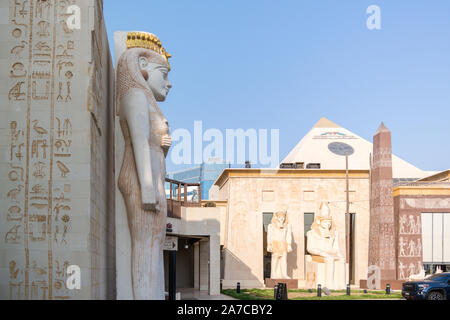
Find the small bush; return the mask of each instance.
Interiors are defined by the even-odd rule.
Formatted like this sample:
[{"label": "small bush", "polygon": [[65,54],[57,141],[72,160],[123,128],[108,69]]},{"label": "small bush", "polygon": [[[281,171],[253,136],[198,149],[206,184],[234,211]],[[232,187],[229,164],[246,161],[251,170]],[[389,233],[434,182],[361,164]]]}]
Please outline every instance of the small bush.
[{"label": "small bush", "polygon": [[216,207],[216,204],[213,202],[208,202],[203,206],[207,208],[209,208],[207,207],[214,208]]}]

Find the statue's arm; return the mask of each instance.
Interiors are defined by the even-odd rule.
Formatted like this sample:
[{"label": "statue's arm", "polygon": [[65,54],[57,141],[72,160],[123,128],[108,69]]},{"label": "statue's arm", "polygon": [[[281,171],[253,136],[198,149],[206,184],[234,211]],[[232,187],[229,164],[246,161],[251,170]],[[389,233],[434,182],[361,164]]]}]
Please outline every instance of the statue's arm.
[{"label": "statue's arm", "polygon": [[267,241],[267,250],[268,252],[272,252],[273,251],[272,242],[272,235],[273,231],[272,230],[273,226],[271,224],[268,226]]},{"label": "statue's arm", "polygon": [[338,256],[341,257],[342,257],[342,255],[340,249],[340,235],[338,231],[335,231],[334,239],[333,248]]},{"label": "statue's arm", "polygon": [[142,201],[142,205],[145,210],[153,210],[157,209],[156,195],[151,166],[152,162],[149,143],[150,131],[149,110],[147,97],[143,91],[138,89],[132,89],[123,99],[121,103],[121,117],[127,121],[131,138],[137,171],[138,176],[141,188]]},{"label": "statue's arm", "polygon": [[312,255],[323,256],[324,256],[324,254],[320,248],[318,248],[316,244],[316,240],[311,230],[307,235],[307,252]]}]

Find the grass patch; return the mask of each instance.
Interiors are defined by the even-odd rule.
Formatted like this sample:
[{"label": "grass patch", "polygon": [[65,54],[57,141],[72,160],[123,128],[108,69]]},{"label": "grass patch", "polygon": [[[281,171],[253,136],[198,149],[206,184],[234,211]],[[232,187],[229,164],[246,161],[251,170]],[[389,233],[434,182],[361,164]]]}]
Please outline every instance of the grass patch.
[{"label": "grass patch", "polygon": [[[317,290],[311,290],[312,292],[305,290],[288,290],[289,300],[363,300],[398,299],[402,299],[401,292],[396,291],[390,295],[386,295],[384,291],[369,291],[365,294],[363,290],[351,290],[351,296],[346,296],[346,290],[336,291],[332,291],[332,296],[326,296],[323,294],[321,298],[317,297]],[[232,297],[239,300],[274,300],[274,291],[269,289],[244,289],[238,294],[235,289],[230,289],[228,290],[223,290],[222,294]]]}]

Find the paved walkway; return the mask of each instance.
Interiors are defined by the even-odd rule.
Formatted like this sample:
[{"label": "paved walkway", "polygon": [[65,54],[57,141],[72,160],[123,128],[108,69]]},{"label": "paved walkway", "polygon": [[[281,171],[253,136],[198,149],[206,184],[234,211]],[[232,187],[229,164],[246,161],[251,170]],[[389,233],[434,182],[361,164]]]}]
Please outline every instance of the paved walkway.
[{"label": "paved walkway", "polygon": [[178,289],[177,291],[181,293],[181,300],[237,300],[233,298],[222,294],[214,296],[210,296],[207,291],[201,291],[194,289]]}]

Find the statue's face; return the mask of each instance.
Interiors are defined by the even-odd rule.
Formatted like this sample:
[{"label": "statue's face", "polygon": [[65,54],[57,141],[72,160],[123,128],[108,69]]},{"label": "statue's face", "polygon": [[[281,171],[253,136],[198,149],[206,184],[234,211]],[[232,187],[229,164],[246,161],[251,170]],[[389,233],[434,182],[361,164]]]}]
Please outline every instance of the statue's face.
[{"label": "statue's face", "polygon": [[332,225],[332,222],[329,220],[323,220],[321,223],[321,227],[326,230],[330,230]]},{"label": "statue's face", "polygon": [[284,224],[284,223],[286,220],[286,216],[284,215],[277,215],[277,220],[278,220],[280,224]]},{"label": "statue's face", "polygon": [[155,63],[149,63],[146,58],[140,58],[140,64],[141,70],[145,70],[149,76],[147,80],[146,80],[155,97],[158,102],[164,102],[172,86],[169,80],[168,81],[168,76],[169,70],[167,66]]}]

